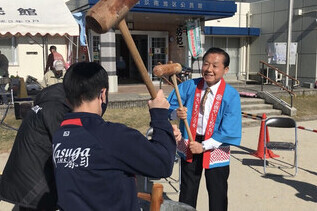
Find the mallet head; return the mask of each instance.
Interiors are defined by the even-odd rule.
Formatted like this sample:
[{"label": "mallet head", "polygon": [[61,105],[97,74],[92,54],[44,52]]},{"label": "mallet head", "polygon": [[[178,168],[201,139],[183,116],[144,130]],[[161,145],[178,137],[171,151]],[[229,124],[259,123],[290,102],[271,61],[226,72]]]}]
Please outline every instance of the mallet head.
[{"label": "mallet head", "polygon": [[158,65],[154,67],[153,71],[154,75],[158,77],[162,77],[163,75],[167,76],[171,76],[171,75],[180,73],[182,70],[182,66],[178,63],[171,63],[173,64],[168,64]]},{"label": "mallet head", "polygon": [[128,12],[138,1],[139,0],[99,0],[93,7],[89,9],[86,15],[86,22],[87,28],[89,28],[98,33],[104,33],[108,31],[122,20]]}]

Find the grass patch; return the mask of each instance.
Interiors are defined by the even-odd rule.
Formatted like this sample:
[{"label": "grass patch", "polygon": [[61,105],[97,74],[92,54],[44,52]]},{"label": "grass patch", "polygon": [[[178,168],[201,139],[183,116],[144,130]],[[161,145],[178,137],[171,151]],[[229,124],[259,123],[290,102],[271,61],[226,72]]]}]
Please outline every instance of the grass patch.
[{"label": "grass patch", "polygon": [[[10,129],[6,129],[8,128],[3,125],[1,125],[0,130],[0,138],[1,136],[0,143],[0,153],[4,152],[8,152],[12,147],[17,131]],[[6,117],[3,122],[8,125],[14,128],[18,128],[20,125],[22,121],[20,120],[16,120],[13,111],[13,109],[11,109],[8,113]],[[0,115],[1,119],[4,112],[4,110],[0,110]]]},{"label": "grass patch", "polygon": [[[295,107],[297,109],[297,113],[295,117],[293,117],[297,120],[316,119],[317,117],[317,96],[315,95],[303,95],[301,96],[297,96],[294,98],[293,99],[293,107]],[[290,97],[282,97],[282,99],[286,102],[290,104]]]},{"label": "grass patch", "polygon": [[[139,108],[119,109],[113,109],[109,108],[104,115],[104,119],[107,121],[122,123],[130,127],[134,128],[138,130],[143,134],[145,134],[149,127],[150,121],[150,115],[147,107],[137,107]],[[0,127],[0,153],[7,152],[11,150],[17,132],[13,130],[4,129],[3,127]],[[12,127],[18,128],[22,121],[20,120],[16,120],[13,112],[11,108],[10,114],[9,112],[4,122]],[[2,117],[2,112],[1,115]]]},{"label": "grass patch", "polygon": [[[136,107],[138,108],[118,109],[113,109],[109,108],[104,115],[104,119],[108,121],[122,123],[130,127],[134,128],[138,130],[143,134],[145,134],[149,127],[150,119],[150,115],[147,107]],[[317,119],[317,95],[310,95],[308,96],[298,96],[293,99],[294,106],[297,110],[297,116],[293,117],[297,120]],[[16,135],[16,131],[4,129],[3,127],[0,127],[0,153],[10,151],[14,141]],[[11,109],[4,122],[9,125],[13,127],[18,128],[21,123],[21,120],[16,120],[12,109]],[[290,97],[282,97],[283,100],[290,103]],[[172,124],[177,124],[176,120]]]},{"label": "grass patch", "polygon": [[150,121],[150,115],[147,107],[138,107],[138,108],[118,109],[107,109],[106,113],[104,115],[104,119],[107,121],[113,122],[122,123],[128,126],[129,127],[134,128],[138,130],[143,134],[146,134],[146,132],[150,126],[149,127]]}]

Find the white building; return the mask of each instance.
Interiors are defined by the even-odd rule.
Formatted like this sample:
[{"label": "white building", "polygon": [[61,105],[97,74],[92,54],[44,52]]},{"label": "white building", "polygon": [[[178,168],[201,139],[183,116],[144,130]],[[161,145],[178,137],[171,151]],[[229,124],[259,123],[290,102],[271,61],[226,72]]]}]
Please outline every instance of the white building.
[{"label": "white building", "polygon": [[[317,79],[317,4],[317,0],[294,0],[292,28],[291,41],[297,43],[297,60],[295,65],[291,65],[289,73],[292,77],[293,76],[302,82],[309,82],[314,83]],[[267,51],[268,47],[268,43],[276,43],[280,42],[287,43],[288,20],[289,10],[289,4],[290,0],[271,0],[267,1],[263,1],[250,4],[251,26],[261,28],[261,36],[251,44],[250,55],[250,73],[254,73],[259,70],[258,60],[264,60],[268,61]],[[277,65],[280,69],[286,71],[286,65]]]},{"label": "white building", "polygon": [[[290,0],[266,0],[264,1],[246,0],[243,2],[237,2],[237,13],[232,17],[219,20],[207,21],[204,25],[214,27],[222,27],[230,29],[230,27],[244,27],[254,29],[260,29],[260,35],[257,37],[246,37],[240,36],[240,41],[233,41],[235,35],[226,36],[225,34],[206,36],[205,48],[215,45],[219,47],[224,47],[230,43],[237,43],[232,45],[240,46],[239,51],[235,50],[229,46],[228,50],[230,55],[233,59],[238,58],[233,67],[230,68],[231,74],[237,74],[239,79],[243,78],[248,79],[257,79],[257,72],[259,72],[261,67],[259,63],[260,60],[270,63],[284,72],[286,72],[286,55],[288,32],[289,8]],[[301,83],[305,82],[314,83],[317,79],[317,0],[293,0],[293,12],[291,28],[291,42],[295,43],[298,48],[291,48],[289,75],[300,80]],[[278,56],[279,61],[273,61],[271,53]],[[275,52],[271,52],[273,44]],[[214,43],[209,43],[211,38]]]},{"label": "white building", "polygon": [[48,50],[51,45],[55,45],[57,47],[57,51],[62,54],[66,61],[70,58],[69,56],[72,48],[71,37],[79,35],[79,27],[63,0],[38,0],[28,1],[20,0],[16,1],[10,0],[3,0],[0,4],[0,50],[9,59],[9,76],[17,76],[25,78],[29,75],[37,78],[39,82],[42,82],[44,74],[44,69],[46,64],[46,60],[49,52]]}]

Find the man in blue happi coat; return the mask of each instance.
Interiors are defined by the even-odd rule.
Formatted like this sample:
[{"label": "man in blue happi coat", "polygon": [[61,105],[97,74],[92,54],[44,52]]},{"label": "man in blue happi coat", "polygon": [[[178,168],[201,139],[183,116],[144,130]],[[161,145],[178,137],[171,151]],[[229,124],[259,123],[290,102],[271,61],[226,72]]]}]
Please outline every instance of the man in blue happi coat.
[{"label": "man in blue happi coat", "polygon": [[229,55],[223,50],[219,48],[211,48],[203,55],[202,77],[181,83],[178,87],[184,108],[179,108],[175,90],[170,94],[168,99],[171,105],[169,110],[171,119],[186,119],[190,125],[190,130],[194,141],[190,143],[188,134],[183,121],[180,122],[180,128],[184,138],[177,144],[178,152],[182,158],[181,165],[181,187],[179,201],[190,205],[196,207],[199,185],[203,169],[205,169],[206,184],[209,197],[209,210],[215,211],[226,210],[228,202],[227,195],[228,186],[227,181],[229,173],[230,145],[240,145],[241,137],[241,127],[242,123],[241,116],[241,109],[239,93],[231,86],[225,83],[223,76],[228,72],[230,60]]}]

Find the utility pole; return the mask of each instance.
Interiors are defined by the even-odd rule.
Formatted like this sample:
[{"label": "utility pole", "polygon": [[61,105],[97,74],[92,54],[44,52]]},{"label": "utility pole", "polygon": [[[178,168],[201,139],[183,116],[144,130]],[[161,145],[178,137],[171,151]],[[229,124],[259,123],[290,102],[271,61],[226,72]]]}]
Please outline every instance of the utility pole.
[{"label": "utility pole", "polygon": [[[290,61],[290,48],[291,44],[292,30],[292,24],[293,10],[293,6],[294,0],[289,0],[289,11],[288,28],[287,46],[286,61],[286,74],[289,75]],[[286,77],[285,86],[288,87],[289,87],[289,82],[288,77]]]}]

